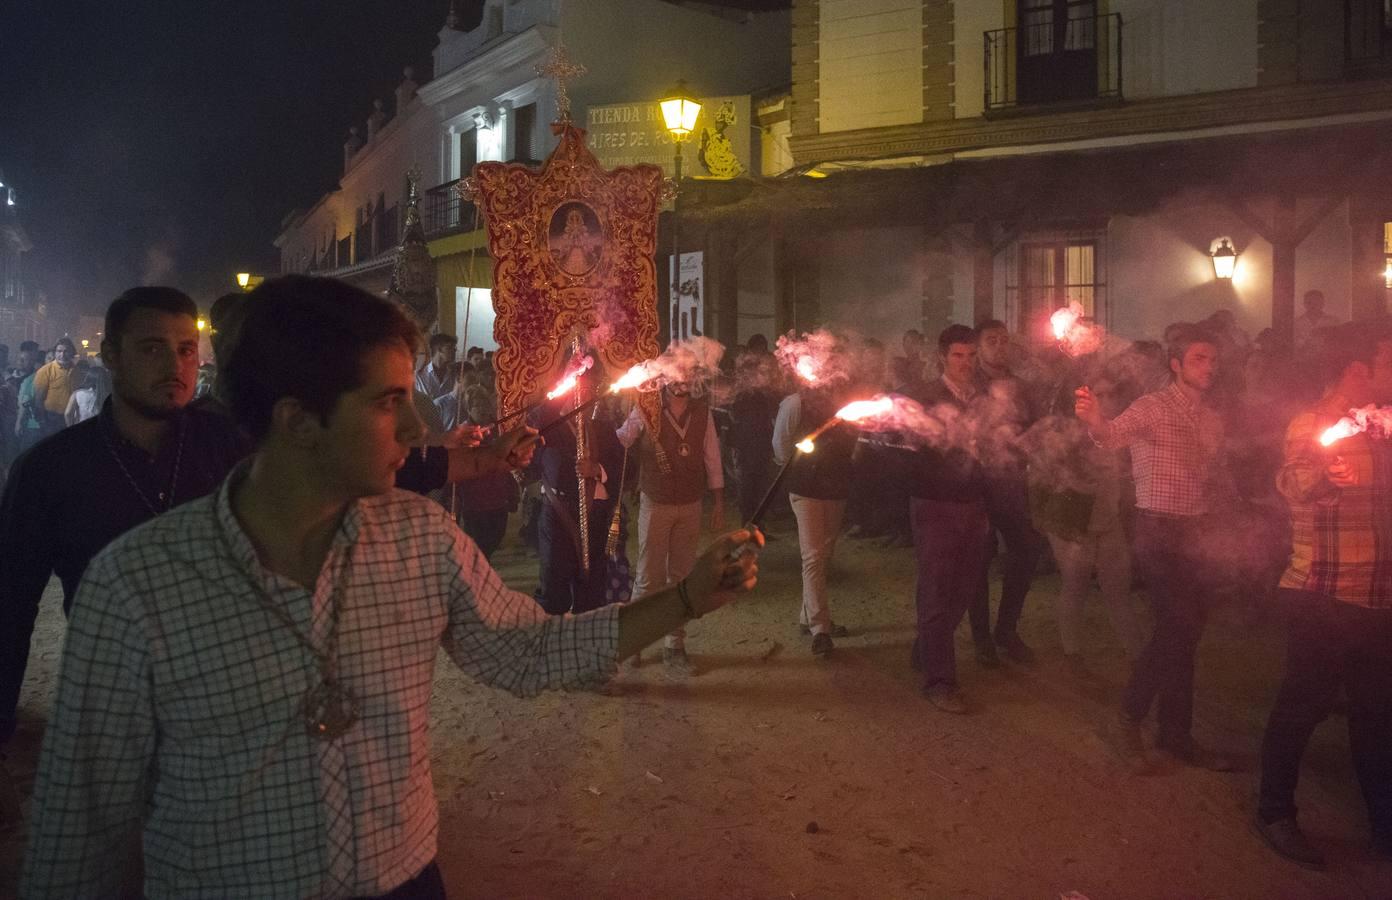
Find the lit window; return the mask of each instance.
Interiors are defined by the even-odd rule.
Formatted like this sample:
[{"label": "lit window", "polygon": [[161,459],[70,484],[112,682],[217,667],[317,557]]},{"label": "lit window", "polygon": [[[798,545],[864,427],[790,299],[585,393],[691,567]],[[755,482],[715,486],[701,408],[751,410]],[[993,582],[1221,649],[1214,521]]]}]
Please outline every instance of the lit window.
[{"label": "lit window", "polygon": [[[1388,290],[1392,290],[1392,222],[1388,222],[1384,224],[1384,269],[1383,273],[1385,286]],[[1392,0],[1387,1],[1392,4]]]},{"label": "lit window", "polygon": [[1012,324],[1035,340],[1053,341],[1048,319],[1053,312],[1074,302],[1078,303],[1086,316],[1101,318],[1105,314],[1106,288],[1102,258],[1102,241],[1100,236],[1042,235],[1017,244],[1007,280],[1007,315],[1014,320]]}]

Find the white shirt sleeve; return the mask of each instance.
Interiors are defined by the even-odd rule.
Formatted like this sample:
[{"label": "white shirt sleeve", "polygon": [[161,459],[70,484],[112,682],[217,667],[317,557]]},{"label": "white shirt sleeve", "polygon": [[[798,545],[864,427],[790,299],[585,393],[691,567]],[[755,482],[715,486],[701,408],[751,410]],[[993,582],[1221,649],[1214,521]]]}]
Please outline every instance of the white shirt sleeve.
[{"label": "white shirt sleeve", "polygon": [[780,466],[784,465],[793,455],[796,442],[799,438],[795,436],[795,429],[799,426],[801,417],[801,399],[799,394],[795,393],[784,398],[780,404],[775,422],[772,442],[774,463]]},{"label": "white shirt sleeve", "polygon": [[707,485],[709,490],[722,490],[724,486],[723,473],[723,465],[719,440],[712,412],[708,411],[703,451],[707,477]]},{"label": "white shirt sleeve", "polygon": [[617,430],[616,434],[621,444],[626,448],[631,448],[637,441],[645,429],[645,421],[639,405],[635,403],[630,413],[622,425]]}]

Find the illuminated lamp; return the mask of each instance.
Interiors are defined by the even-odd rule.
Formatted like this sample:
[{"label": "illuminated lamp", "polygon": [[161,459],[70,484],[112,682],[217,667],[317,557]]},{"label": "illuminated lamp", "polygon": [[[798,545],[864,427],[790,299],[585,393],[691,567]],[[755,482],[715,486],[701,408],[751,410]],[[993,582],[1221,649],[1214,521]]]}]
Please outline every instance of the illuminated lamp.
[{"label": "illuminated lamp", "polygon": [[660,106],[666,128],[678,142],[683,140],[693,131],[703,105],[688,92],[684,81],[679,81],[674,89],[659,101]]},{"label": "illuminated lamp", "polygon": [[1211,256],[1215,274],[1218,279],[1229,280],[1233,279],[1237,254],[1228,240],[1224,238],[1217,249],[1212,252]]}]

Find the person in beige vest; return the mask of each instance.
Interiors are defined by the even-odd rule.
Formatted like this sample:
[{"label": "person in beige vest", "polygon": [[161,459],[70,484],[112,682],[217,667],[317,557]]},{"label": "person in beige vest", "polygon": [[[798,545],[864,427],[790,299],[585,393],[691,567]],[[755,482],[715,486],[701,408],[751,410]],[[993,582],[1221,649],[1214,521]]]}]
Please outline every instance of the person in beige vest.
[{"label": "person in beige vest", "polygon": [[[713,491],[712,530],[718,530],[724,522],[721,449],[708,402],[692,397],[689,384],[673,383],[664,387],[662,407],[655,436],[636,405],[617,434],[623,446],[639,448],[640,506],[638,525],[639,557],[633,592],[634,601],[678,582],[690,573],[698,556],[703,500],[707,490]],[[680,627],[664,640],[663,661],[671,673],[684,676],[697,674],[684,649],[685,629]]]}]

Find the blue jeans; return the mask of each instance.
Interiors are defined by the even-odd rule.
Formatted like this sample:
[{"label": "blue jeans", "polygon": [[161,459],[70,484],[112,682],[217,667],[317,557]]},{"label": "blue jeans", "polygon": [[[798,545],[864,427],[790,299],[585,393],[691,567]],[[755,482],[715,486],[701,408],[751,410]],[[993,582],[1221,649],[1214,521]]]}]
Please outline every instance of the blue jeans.
[{"label": "blue jeans", "polygon": [[1196,651],[1212,601],[1212,586],[1217,573],[1206,570],[1214,564],[1203,560],[1205,520],[1201,517],[1164,517],[1142,512],[1137,516],[1133,556],[1145,580],[1156,620],[1152,637],[1136,662],[1123,695],[1122,710],[1135,723],[1144,720],[1158,697],[1159,744],[1162,748],[1184,751],[1191,734]]}]

